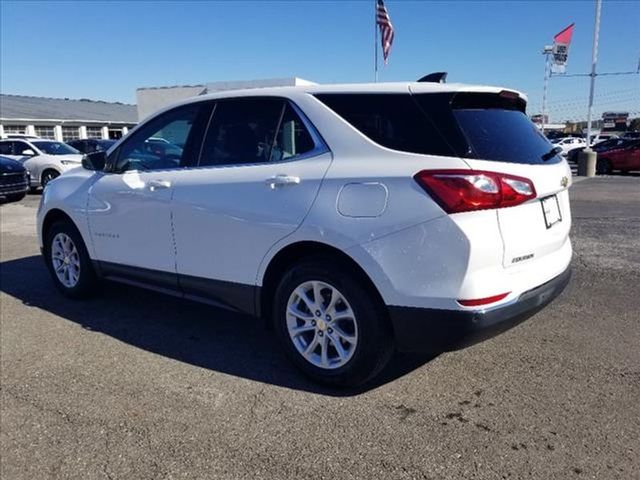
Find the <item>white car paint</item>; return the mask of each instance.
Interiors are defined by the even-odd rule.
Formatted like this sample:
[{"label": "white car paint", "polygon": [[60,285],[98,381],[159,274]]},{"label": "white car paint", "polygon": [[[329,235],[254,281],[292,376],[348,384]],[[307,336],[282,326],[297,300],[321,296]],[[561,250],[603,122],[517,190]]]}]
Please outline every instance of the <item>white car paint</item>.
[{"label": "white car paint", "polygon": [[60,155],[47,153],[45,149],[47,144],[54,145],[62,144],[60,142],[51,140],[34,138],[9,138],[11,139],[0,140],[0,148],[9,144],[20,145],[20,150],[27,148],[34,153],[24,154],[17,152],[3,155],[21,162],[30,173],[31,183],[31,188],[36,188],[42,186],[41,181],[44,173],[50,170],[57,172],[60,175],[65,172],[81,165],[82,154],[71,147],[65,145],[63,146],[77,153],[64,154]]},{"label": "white car paint", "polygon": [[[229,167],[203,167],[119,173],[76,171],[62,177],[46,190],[38,216],[40,242],[42,246],[42,228],[49,211],[63,210],[79,228],[92,259],[158,271],[260,287],[272,259],[287,246],[311,241],[339,249],[352,258],[369,276],[386,305],[472,311],[457,300],[482,298],[509,291],[509,295],[491,305],[494,309],[516,300],[520,295],[562,274],[569,266],[572,254],[569,232],[571,224],[568,191],[571,175],[566,161],[541,166],[402,152],[379,146],[314,97],[314,93],[394,92],[399,93],[472,92],[500,93],[503,88],[452,84],[396,84],[285,87],[217,93],[185,101],[178,105],[224,98],[272,96],[290,99],[318,131],[330,151],[303,160]],[[529,178],[535,186],[537,197],[517,206],[500,209],[448,214],[418,185],[412,176],[424,168],[492,171]],[[541,206],[541,198],[557,195],[562,222],[547,229]],[[270,189],[268,181],[279,174],[300,179],[295,185]],[[160,111],[146,124],[176,106]],[[110,149],[112,154],[125,139]]]}]

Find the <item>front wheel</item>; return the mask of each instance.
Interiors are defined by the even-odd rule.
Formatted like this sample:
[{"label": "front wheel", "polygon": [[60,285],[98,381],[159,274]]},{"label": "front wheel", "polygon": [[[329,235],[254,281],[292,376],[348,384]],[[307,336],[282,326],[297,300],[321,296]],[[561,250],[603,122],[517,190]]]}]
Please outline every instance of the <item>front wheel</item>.
[{"label": "front wheel", "polygon": [[66,296],[73,298],[83,298],[89,296],[94,290],[97,283],[97,279],[89,256],[81,236],[75,226],[70,221],[62,220],[53,224],[45,234],[45,246],[44,251],[45,261],[56,287]]},{"label": "front wheel", "polygon": [[44,172],[43,173],[41,179],[41,185],[43,189],[51,180],[52,180],[58,177],[60,174],[58,171],[49,169]]},{"label": "front wheel", "polygon": [[319,259],[305,262],[290,269],[285,275],[276,291],[273,316],[277,335],[287,355],[298,368],[318,382],[334,386],[356,386],[367,381],[377,374],[389,360],[392,352],[392,334],[384,308],[374,292],[366,286],[362,279],[350,270],[339,266],[331,259]]}]

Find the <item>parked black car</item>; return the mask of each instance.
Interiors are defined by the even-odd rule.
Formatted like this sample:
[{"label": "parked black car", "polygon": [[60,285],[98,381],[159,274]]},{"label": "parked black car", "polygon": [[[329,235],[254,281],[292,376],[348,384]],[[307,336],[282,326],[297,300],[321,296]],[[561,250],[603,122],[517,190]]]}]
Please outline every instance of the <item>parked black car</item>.
[{"label": "parked black car", "polygon": [[107,151],[116,141],[114,140],[98,139],[92,138],[94,139],[83,139],[73,140],[66,143],[76,149],[85,154],[90,153],[101,151]]},{"label": "parked black car", "polygon": [[0,203],[7,203],[21,200],[25,196],[30,184],[28,172],[20,162],[4,157],[0,156]]}]

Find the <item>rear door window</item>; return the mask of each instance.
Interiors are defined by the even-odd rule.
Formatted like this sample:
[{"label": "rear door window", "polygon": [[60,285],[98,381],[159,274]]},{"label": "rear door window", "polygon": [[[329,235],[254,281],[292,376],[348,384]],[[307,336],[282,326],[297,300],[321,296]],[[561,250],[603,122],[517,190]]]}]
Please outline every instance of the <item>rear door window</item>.
[{"label": "rear door window", "polygon": [[271,150],[273,143],[282,114],[284,103],[283,99],[269,98],[248,98],[225,99],[217,101],[205,139],[199,163],[199,166],[256,164],[268,162],[271,156]]},{"label": "rear door window", "polygon": [[288,102],[285,107],[270,155],[270,161],[275,162],[290,159],[309,152],[313,150],[315,146],[314,142],[311,136],[297,114]]}]

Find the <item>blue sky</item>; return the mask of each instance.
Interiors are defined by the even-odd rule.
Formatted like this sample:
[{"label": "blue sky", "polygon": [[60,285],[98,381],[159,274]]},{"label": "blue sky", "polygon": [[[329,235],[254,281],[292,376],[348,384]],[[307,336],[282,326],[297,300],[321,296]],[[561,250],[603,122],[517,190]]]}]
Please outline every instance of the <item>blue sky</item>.
[{"label": "blue sky", "polygon": [[[373,75],[374,0],[350,1],[213,1],[45,2],[0,0],[0,90],[4,93],[58,97],[87,98],[134,103],[136,87],[202,83],[213,81],[297,76],[322,83],[372,81]],[[541,48],[569,23],[576,22],[567,73],[584,73],[590,70],[595,1],[421,1],[387,0],[387,6],[397,34],[388,66],[380,70],[381,81],[415,80],[427,72],[448,70],[450,81],[503,85],[524,91],[530,96],[529,113],[540,111],[544,66]],[[598,71],[636,71],[640,54],[640,1],[604,0]],[[589,78],[551,78],[549,104],[553,121],[585,118]],[[596,90],[596,110],[625,110],[640,113],[640,76],[599,77]]]}]

